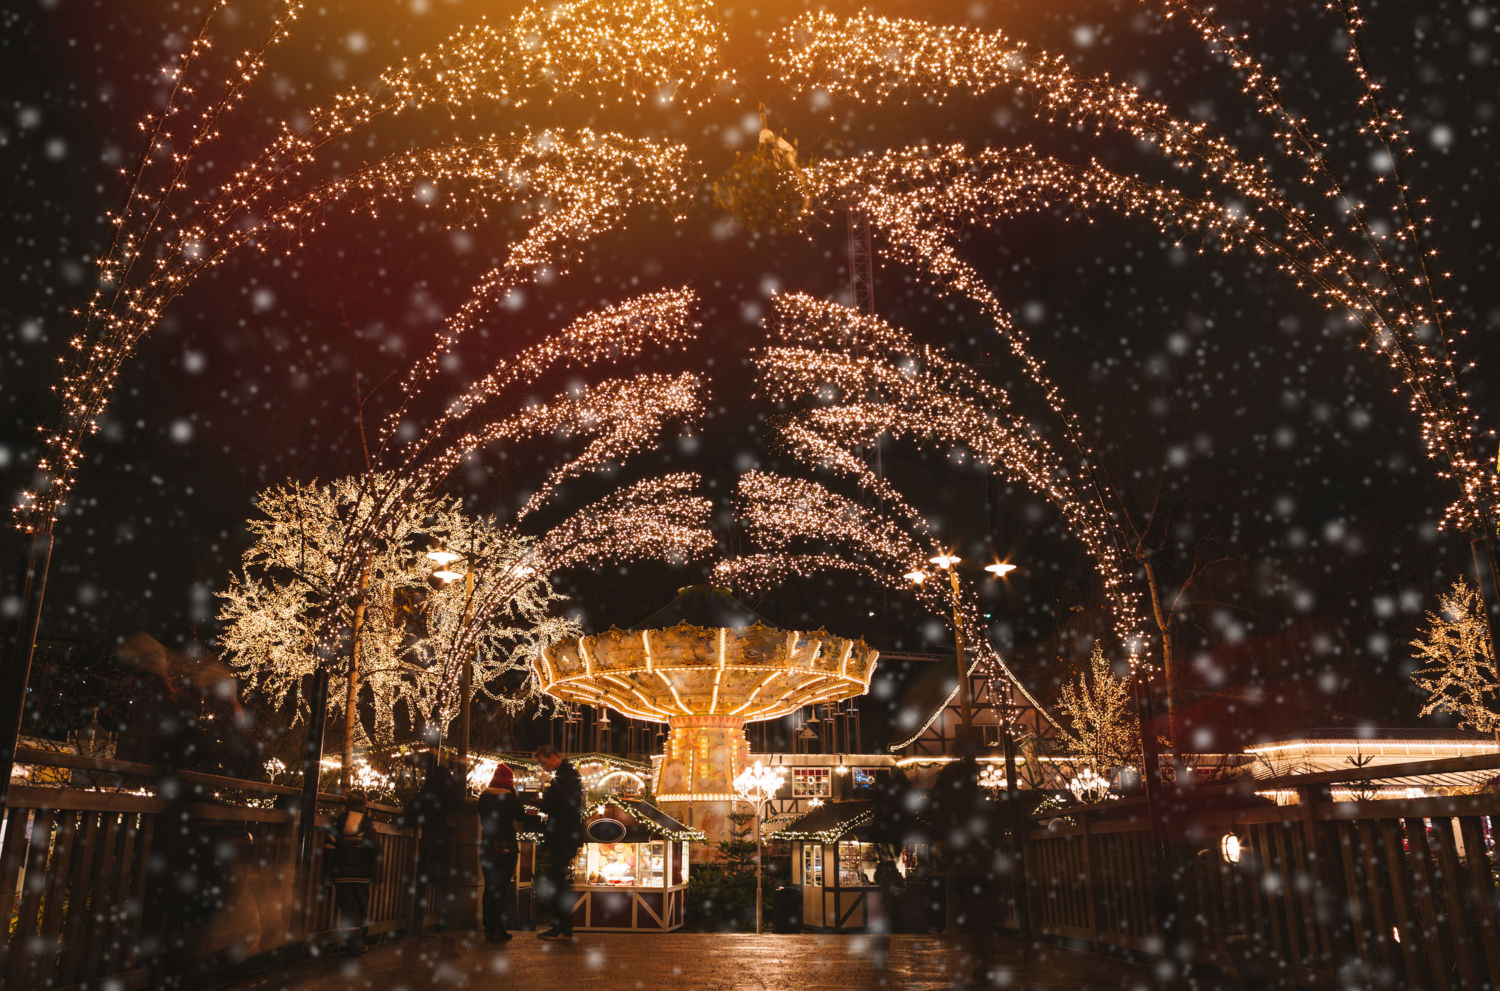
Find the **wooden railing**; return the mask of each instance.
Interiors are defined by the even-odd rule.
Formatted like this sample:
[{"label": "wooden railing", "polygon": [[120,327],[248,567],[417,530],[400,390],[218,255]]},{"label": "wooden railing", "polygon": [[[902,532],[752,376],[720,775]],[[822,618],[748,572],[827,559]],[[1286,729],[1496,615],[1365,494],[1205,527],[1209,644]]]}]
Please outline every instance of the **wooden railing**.
[{"label": "wooden railing", "polygon": [[[148,766],[22,749],[16,763],[48,766],[93,781],[88,787],[11,786],[0,832],[0,891],[9,925],[0,940],[0,985],[17,989],[70,988],[111,978],[111,986],[126,989],[149,987],[150,975],[141,948],[161,925],[147,896],[148,864],[153,855],[171,858],[175,851],[159,848],[157,825],[165,803],[154,795],[132,793],[132,782],[155,782],[157,770]],[[219,882],[225,886],[220,908],[198,934],[200,964],[226,965],[314,940],[333,929],[334,905],[321,881],[321,863],[315,860],[300,892],[295,862],[296,813],[280,806],[297,796],[299,789],[183,771],[177,777],[210,799],[190,805],[192,829],[210,832],[216,842]],[[372,805],[382,852],[381,871],[372,888],[368,917],[372,934],[408,928],[414,914],[409,879],[414,873],[415,832],[389,823],[396,809]],[[326,807],[338,804],[338,795],[319,795]]]},{"label": "wooden railing", "polygon": [[[1493,844],[1500,824],[1500,793],[1349,802],[1330,801],[1329,785],[1465,770],[1500,772],[1500,754],[1197,788],[1166,795],[1162,827],[1153,838],[1144,801],[1111,802],[1028,823],[1022,834],[1030,925],[1040,934],[1153,955],[1168,955],[1237,975],[1253,986],[1467,989],[1500,989],[1500,869]],[[1276,805],[1253,794],[1274,789],[1296,791],[1298,804]],[[1221,845],[1231,833],[1238,844],[1238,862],[1230,862]]]}]

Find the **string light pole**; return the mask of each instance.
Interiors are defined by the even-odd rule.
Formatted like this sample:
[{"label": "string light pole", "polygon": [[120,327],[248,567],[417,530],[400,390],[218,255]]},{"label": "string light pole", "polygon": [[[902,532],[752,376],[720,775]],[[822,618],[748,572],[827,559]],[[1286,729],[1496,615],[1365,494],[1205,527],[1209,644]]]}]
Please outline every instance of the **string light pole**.
[{"label": "string light pole", "polygon": [[[972,739],[972,718],[971,685],[964,646],[962,598],[957,566],[962,559],[953,553],[941,552],[928,561],[949,575],[958,676],[961,725],[957,742],[960,759],[977,756],[978,748]],[[1010,708],[1007,704],[1003,739],[1006,772],[1003,780],[1006,791],[1012,868],[1013,899],[1021,932],[1029,937],[1030,927],[1025,897],[1024,865],[1020,840],[1020,815],[1015,743]],[[1002,578],[1016,569],[1016,565],[998,561],[985,566],[983,570],[996,578]],[[902,576],[919,586],[929,577],[926,572],[915,570]],[[993,773],[987,784],[982,774],[979,782],[982,787],[999,786]],[[994,687],[991,683],[991,701],[994,705]]]},{"label": "string light pole", "polygon": [[784,779],[784,769],[765,766],[762,761],[756,761],[754,765],[741,772],[734,780],[734,787],[739,797],[753,806],[755,813],[754,823],[756,850],[756,897],[755,918],[757,935],[762,933],[763,895],[762,843],[761,822],[765,803],[779,791]]},{"label": "string light pole", "polygon": [[[962,752],[967,752],[972,745],[972,712],[971,689],[964,640],[960,585],[956,567],[961,561],[961,557],[944,552],[930,558],[930,563],[949,575],[951,591],[951,602],[956,652],[961,723],[958,741]],[[1013,564],[998,562],[983,567],[985,571],[996,577],[1003,577],[1016,568]],[[920,585],[929,577],[925,571],[915,570],[902,576],[913,583]]]}]

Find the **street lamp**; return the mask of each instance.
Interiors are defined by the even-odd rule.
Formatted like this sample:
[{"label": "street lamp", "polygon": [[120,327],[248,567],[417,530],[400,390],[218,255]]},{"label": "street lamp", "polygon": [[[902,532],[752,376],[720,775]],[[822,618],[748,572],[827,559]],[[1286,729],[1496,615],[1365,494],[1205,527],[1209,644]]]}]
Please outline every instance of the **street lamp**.
[{"label": "street lamp", "polygon": [[[1020,815],[1014,727],[1008,717],[1004,738],[1005,756],[1005,775],[998,779],[992,774],[987,783],[981,772],[980,785],[993,788],[996,794],[1002,782],[1006,792],[1013,862],[1015,866],[1011,878],[1018,920],[1023,935],[1029,935],[1030,929],[1025,897],[1024,867],[1021,859],[1020,830]],[[961,593],[957,566],[962,560],[956,555],[943,552],[930,558],[930,563],[949,574],[959,685],[961,724],[959,739],[961,757],[971,756],[978,750],[972,743],[971,687],[964,647],[961,605]],[[985,571],[996,577],[1003,577],[1017,568],[1013,564],[996,562],[984,567]],[[929,576],[919,569],[907,573],[904,577],[919,585]]]},{"label": "street lamp", "polygon": [[[465,563],[465,570],[461,572],[454,570],[452,566],[463,560],[463,555],[448,550],[439,549],[427,552],[426,558],[438,566],[432,573],[432,577],[446,586],[462,577],[465,583],[465,604],[459,633],[467,629],[471,620],[474,594],[474,571]],[[461,686],[459,760],[463,775],[467,776],[470,741],[470,701],[472,685],[473,655],[465,651]]]},{"label": "street lamp", "polygon": [[1008,788],[1008,777],[1004,771],[992,764],[986,764],[980,771],[978,779],[979,785],[987,790],[990,794],[991,799],[996,798],[1000,790]]},{"label": "street lamp", "polygon": [[[957,565],[963,560],[955,554],[941,552],[929,559],[930,563],[949,574],[958,677],[961,722],[960,737],[961,749],[969,747],[972,733],[972,710],[968,668],[964,645],[962,615],[960,606],[961,596]],[[983,567],[985,571],[997,577],[1003,577],[1017,568],[1013,564],[998,562]],[[922,584],[929,576],[923,571],[918,569],[905,573],[903,577],[917,585]]]},{"label": "street lamp", "polygon": [[733,781],[736,792],[741,799],[753,805],[755,814],[756,870],[756,933],[760,934],[762,930],[762,848],[761,821],[764,803],[776,794],[784,780],[784,769],[767,767],[759,760],[753,766],[742,771]]}]

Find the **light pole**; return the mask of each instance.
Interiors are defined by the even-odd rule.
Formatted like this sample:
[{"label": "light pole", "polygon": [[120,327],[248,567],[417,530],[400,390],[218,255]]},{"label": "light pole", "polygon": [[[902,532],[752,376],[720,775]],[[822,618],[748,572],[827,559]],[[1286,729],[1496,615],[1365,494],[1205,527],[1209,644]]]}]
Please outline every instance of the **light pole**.
[{"label": "light pole", "polygon": [[[1006,790],[1012,863],[1011,882],[1019,927],[1023,935],[1029,936],[1030,932],[1020,828],[1018,777],[1015,759],[1014,732],[1008,705],[1005,738],[1006,775],[999,781],[992,775],[988,784],[981,774],[980,785],[997,789],[1002,779]],[[976,757],[979,749],[972,741],[971,687],[963,642],[961,595],[957,566],[962,559],[951,553],[940,553],[928,560],[949,575],[959,682],[961,725],[958,742],[960,759]],[[984,571],[997,578],[1002,578],[1016,569],[1016,565],[998,561],[984,567]],[[914,570],[902,576],[916,584],[921,585],[928,576],[923,570]],[[992,704],[996,704],[994,684],[990,685]]]},{"label": "light pole", "polygon": [[[959,680],[959,693],[961,726],[959,734],[960,751],[965,752],[971,745],[972,719],[971,691],[964,643],[960,585],[956,568],[962,559],[950,553],[940,553],[929,559],[931,563],[947,573],[950,580],[952,613],[955,638],[957,671]],[[996,562],[983,568],[996,577],[1003,577],[1018,566],[1008,563]],[[921,585],[928,576],[925,571],[914,570],[902,576],[916,584]]]},{"label": "light pole", "polygon": [[[465,604],[458,636],[462,634],[471,622],[474,592],[474,573],[467,561],[463,572],[454,571],[450,566],[463,559],[463,555],[442,549],[427,552],[426,557],[438,566],[431,576],[446,585],[463,577],[465,584]],[[470,701],[472,685],[473,659],[471,652],[465,651],[461,685],[459,747],[459,762],[463,774],[467,779],[470,742]]]},{"label": "light pole", "polygon": [[763,902],[762,885],[762,847],[761,824],[763,805],[781,788],[785,772],[779,768],[766,767],[758,760],[753,766],[742,771],[734,780],[733,785],[741,799],[752,804],[755,812],[756,872],[756,933],[760,934],[762,930],[762,906]]}]

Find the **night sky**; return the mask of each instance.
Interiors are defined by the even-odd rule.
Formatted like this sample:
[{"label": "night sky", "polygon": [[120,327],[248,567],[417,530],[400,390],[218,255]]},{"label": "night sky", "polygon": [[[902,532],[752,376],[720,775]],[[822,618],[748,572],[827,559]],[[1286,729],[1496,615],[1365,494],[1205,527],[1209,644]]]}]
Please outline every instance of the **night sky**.
[{"label": "night sky", "polygon": [[[1452,494],[1425,456],[1416,423],[1386,366],[1356,347],[1358,332],[1295,293],[1281,274],[1234,257],[1177,248],[1138,220],[1047,213],[974,233],[964,249],[1017,318],[1099,446],[1101,460],[1144,515],[1159,488],[1170,537],[1162,557],[1170,578],[1202,540],[1219,571],[1184,617],[1185,690],[1240,738],[1312,725],[1413,723],[1409,641],[1437,592],[1469,569],[1468,538],[1435,527]],[[283,479],[332,478],[361,466],[357,394],[371,429],[395,398],[395,383],[517,231],[503,216],[455,233],[431,213],[396,205],[375,219],[338,210],[299,253],[243,254],[190,289],[131,359],[60,524],[41,635],[100,642],[141,629],[172,645],[213,641],[215,597],[247,543],[243,525],[253,493]],[[137,151],[136,119],[163,98],[158,73],[197,20],[196,3],[27,0],[0,13],[3,284],[0,288],[0,480],[8,493],[28,485],[38,426],[53,418],[58,356],[91,289],[92,263]],[[693,347],[644,359],[658,370],[696,369],[709,378],[710,416],[616,473],[569,490],[578,502],[622,481],[670,470],[700,470],[719,505],[720,554],[745,549],[729,503],[737,474],[753,466],[797,470],[771,447],[747,361],[775,288],[843,298],[849,286],[843,215],[826,215],[802,234],[750,234],[705,198],[683,223],[646,214],[599,240],[570,272],[529,288],[462,351],[450,374],[455,388],[518,344],[559,328],[574,314],[647,290],[689,284],[701,295],[704,332]],[[716,173],[752,144],[758,101],[806,156],[825,157],[928,140],[1037,147],[1063,158],[1187,182],[1131,143],[1038,124],[1009,94],[906,109],[823,106],[768,76],[767,36],[802,4],[723,5],[740,84],[691,117],[672,107],[601,110],[576,94],[523,113],[485,107],[474,122],[420,114],[335,151],[344,169],[409,145],[530,125],[592,127],[684,141]],[[1418,154],[1405,170],[1429,204],[1472,372],[1466,381],[1486,429],[1500,419],[1495,272],[1497,9],[1483,4],[1386,2],[1367,5],[1369,66],[1407,117]],[[974,560],[990,546],[1022,567],[987,599],[996,641],[1033,690],[1047,696],[1088,651],[1066,635],[1097,600],[1083,554],[1046,506],[939,452],[893,443],[883,453],[889,478]],[[1258,154],[1275,154],[1230,72],[1181,21],[1163,22],[1155,6],[1111,3],[875,3],[878,12],[996,28],[1069,58],[1079,70],[1122,77]],[[502,22],[514,4],[418,0],[314,5],[234,118],[198,180],[221,176],[287,117],[483,15]],[[1381,162],[1359,135],[1338,22],[1316,2],[1222,4],[1284,81],[1284,100],[1326,133],[1338,171],[1368,190]],[[841,578],[788,585],[750,603],[776,621],[862,634],[884,649],[939,650],[948,633],[898,600]],[[940,343],[1025,399],[1026,389],[974,307],[939,295],[899,265],[876,269],[876,311],[924,339]],[[712,560],[684,568],[606,565],[560,577],[587,629],[633,623],[706,574]],[[504,512],[525,497],[548,450],[491,452],[457,472],[452,486],[477,508]],[[3,623],[13,623],[20,540],[6,530]],[[268,4],[232,3],[231,31],[262,24]],[[890,668],[891,687],[914,672]]]}]

